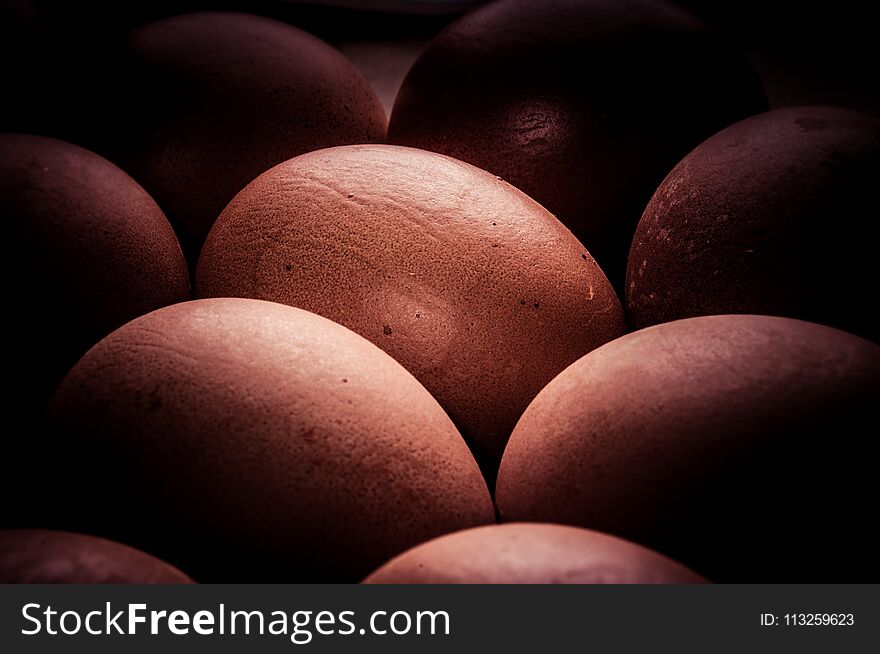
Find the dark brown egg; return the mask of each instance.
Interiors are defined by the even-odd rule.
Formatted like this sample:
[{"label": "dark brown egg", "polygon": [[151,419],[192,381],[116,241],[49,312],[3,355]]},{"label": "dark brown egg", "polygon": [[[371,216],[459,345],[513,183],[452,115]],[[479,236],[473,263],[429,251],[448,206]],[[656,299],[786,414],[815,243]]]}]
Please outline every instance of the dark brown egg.
[{"label": "dark brown egg", "polygon": [[72,533],[42,530],[0,530],[0,583],[59,584],[179,584],[193,583],[186,575],[170,565],[143,552],[121,544],[95,537]]},{"label": "dark brown egg", "polygon": [[520,523],[473,528],[441,537],[418,546],[392,560],[370,575],[364,582],[368,584],[661,584],[704,583],[704,579],[674,561],[633,543],[594,531],[552,524]]},{"label": "dark brown egg", "polygon": [[692,316],[727,313],[757,313],[795,317],[840,327],[876,340],[880,337],[880,319],[870,299],[876,292],[875,246],[880,238],[880,224],[875,218],[876,193],[880,183],[880,121],[873,117],[835,108],[803,107],[777,110],[742,121],[707,140],[683,159],[660,186],[645,211],[632,245],[627,278],[627,308],[633,324],[639,327]]},{"label": "dark brown egg", "polygon": [[549,209],[590,249],[614,284],[622,286],[628,249],[642,209],[664,176],[685,153],[719,129],[767,107],[762,86],[745,58],[716,39],[697,20],[675,6],[656,0],[504,0],[488,4],[459,20],[434,39],[411,69],[397,97],[389,126],[389,141],[452,155],[503,177]]},{"label": "dark brown egg", "polygon": [[476,463],[451,421],[427,391],[393,359],[354,333],[317,315],[278,304],[242,299],[212,299],[179,304],[144,316],[111,334],[91,350],[68,375],[51,403],[46,447],[54,453],[60,468],[55,486],[64,497],[65,519],[87,525],[90,532],[110,535],[144,547],[189,570],[201,580],[357,581],[384,561],[422,541],[448,532],[494,521],[492,502]]},{"label": "dark brown egg", "polygon": [[[18,429],[18,437],[5,439],[7,461],[19,462],[0,480],[0,489],[31,462],[18,448],[26,448],[36,416],[66,372],[87,349],[105,335],[131,319],[165,305],[190,299],[189,274],[174,232],[159,207],[139,185],[121,170],[98,155],[61,141],[26,135],[0,135],[0,214],[6,242],[0,268],[6,284],[4,294],[5,316],[2,333],[8,349],[4,359],[7,418]],[[6,502],[0,514],[11,508]]]},{"label": "dark brown egg", "polygon": [[829,327],[783,318],[744,315],[702,317],[668,323],[629,334],[587,355],[559,375],[535,399],[517,425],[503,457],[495,495],[502,521],[545,521],[582,526],[629,538],[675,558],[715,581],[768,582],[801,580],[856,581],[878,577],[873,518],[876,504],[877,406],[880,401],[880,346]]},{"label": "dark brown egg", "polygon": [[167,18],[139,28],[124,37],[83,76],[90,92],[81,94],[83,124],[72,128],[78,137],[124,167],[152,193],[175,226],[188,253],[194,260],[214,219],[241,188],[266,169],[293,156],[322,147],[383,140],[385,133],[385,113],[375,94],[353,65],[329,45],[294,27],[265,18],[235,13],[200,13]]},{"label": "dark brown egg", "polygon": [[549,212],[513,187],[468,164],[420,150],[390,146],[353,146],[308,153],[270,170],[245,188],[222,213],[206,242],[196,275],[199,296],[235,296],[270,300],[304,308],[343,324],[388,352],[421,381],[456,422],[489,476],[493,477],[505,443],[520,414],[543,385],[579,356],[624,332],[622,312],[612,287],[587,251]]}]

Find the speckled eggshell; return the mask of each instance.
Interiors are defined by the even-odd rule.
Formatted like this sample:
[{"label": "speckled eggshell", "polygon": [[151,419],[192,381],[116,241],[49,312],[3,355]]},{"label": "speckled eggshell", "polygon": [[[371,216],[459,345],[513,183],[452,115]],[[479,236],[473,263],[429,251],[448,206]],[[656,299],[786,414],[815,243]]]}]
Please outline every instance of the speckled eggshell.
[{"label": "speckled eggshell", "polygon": [[877,495],[875,470],[878,453],[876,406],[880,400],[880,346],[829,327],[784,318],[743,315],[702,317],[667,323],[629,334],[587,355],[561,373],[536,397],[517,425],[504,454],[495,491],[501,522],[544,521],[582,526],[629,538],[679,560],[714,581],[763,582],[792,581],[865,581],[879,578],[873,518]]},{"label": "speckled eggshell", "polygon": [[0,583],[53,584],[187,584],[192,582],[186,575],[168,564],[150,555],[122,544],[95,537],[73,533],[43,530],[0,530]]},{"label": "speckled eggshell", "polygon": [[637,222],[657,185],[684,154],[723,127],[767,108],[761,83],[745,58],[711,34],[700,22],[676,6],[657,0],[501,0],[475,10],[447,28],[428,45],[407,76],[396,99],[389,125],[389,142],[437,151],[471,163],[503,177],[549,209],[588,247],[614,284],[622,287],[628,251]]},{"label": "speckled eggshell", "polygon": [[349,330],[314,314],[274,303],[224,298],[183,303],[146,315],[111,334],[91,350],[68,375],[53,400],[47,427],[47,443],[62,468],[55,487],[65,489],[67,518],[89,525],[89,532],[112,535],[150,550],[181,566],[203,581],[357,581],[384,561],[418,543],[441,534],[494,521],[493,505],[476,463],[451,421],[427,391],[393,359]]},{"label": "speckled eggshell", "polygon": [[237,13],[209,12],[170,17],[132,30],[91,65],[78,83],[89,90],[80,94],[82,108],[72,133],[125,168],[150,191],[169,216],[193,261],[214,219],[241,188],[266,169],[300,153],[331,146],[384,140],[386,123],[384,109],[365,79],[344,56],[321,40],[294,27],[266,18]]},{"label": "speckled eggshell", "polygon": [[479,527],[443,536],[418,546],[388,562],[364,580],[365,584],[676,584],[705,583],[703,578],[677,563],[657,553],[630,542],[594,531],[552,524],[520,523]]},{"label": "speckled eggshell", "polygon": [[36,136],[0,134],[0,215],[5,245],[0,270],[7,283],[4,292],[6,311],[3,334],[9,347],[5,359],[8,408],[23,415],[15,425],[25,433],[34,416],[66,372],[92,344],[127,321],[165,305],[190,299],[189,273],[174,232],[159,207],[137,183],[115,165],[93,153],[65,142]]},{"label": "speckled eggshell", "polygon": [[783,108],[742,121],[705,141],[680,162],[660,186],[645,211],[632,244],[627,275],[627,309],[634,326],[644,326],[692,316],[727,313],[759,313],[795,317],[831,325],[880,340],[880,318],[870,298],[876,294],[876,244],[880,238],[880,222],[876,217],[876,196],[880,181],[880,121],[873,117],[841,109],[822,107]]},{"label": "speckled eggshell", "polygon": [[468,164],[426,151],[392,146],[352,146],[309,153],[271,169],[244,189],[220,216],[206,242],[197,271],[197,291],[200,296],[239,296],[276,301],[316,312],[350,328],[388,352],[421,381],[455,421],[490,477],[494,475],[505,443],[520,414],[545,383],[581,355],[624,332],[622,311],[612,287],[585,248],[546,210],[512,186]]}]

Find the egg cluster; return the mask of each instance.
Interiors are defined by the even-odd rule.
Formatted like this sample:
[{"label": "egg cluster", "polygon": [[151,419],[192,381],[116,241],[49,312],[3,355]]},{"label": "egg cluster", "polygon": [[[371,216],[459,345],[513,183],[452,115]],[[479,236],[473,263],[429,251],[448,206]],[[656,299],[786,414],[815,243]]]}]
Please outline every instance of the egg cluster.
[{"label": "egg cluster", "polygon": [[377,95],[352,62],[322,40],[284,22],[235,12],[184,14],[137,27],[108,43],[76,80],[79,91],[52,134],[0,134],[0,218],[6,234],[6,422],[0,517],[0,582],[152,582],[225,581],[416,583],[688,583],[705,581],[856,581],[879,573],[874,538],[880,357],[875,256],[880,228],[874,198],[880,179],[880,120],[842,108],[792,107],[769,111],[761,82],[745,58],[684,11],[659,0],[497,0],[464,15],[432,40],[411,67],[388,119]]}]

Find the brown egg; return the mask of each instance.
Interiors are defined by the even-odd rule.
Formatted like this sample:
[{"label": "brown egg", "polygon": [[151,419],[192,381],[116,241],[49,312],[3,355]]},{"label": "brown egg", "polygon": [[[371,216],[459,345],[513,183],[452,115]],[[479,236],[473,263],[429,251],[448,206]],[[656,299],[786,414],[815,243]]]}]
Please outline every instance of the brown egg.
[{"label": "brown egg", "polygon": [[856,581],[878,576],[873,517],[876,505],[877,405],[880,400],[880,346],[832,328],[784,318],[743,315],[703,317],[668,323],[629,334],[583,357],[546,386],[521,418],[504,453],[495,494],[502,521],[545,521],[582,526],[629,538],[677,559],[715,581],[768,582],[801,580]]},{"label": "brown egg", "polygon": [[168,564],[145,553],[122,544],[95,537],[72,533],[42,530],[0,530],[0,583],[59,584],[187,584],[192,582],[186,575]]},{"label": "brown egg", "polygon": [[351,63],[329,45],[294,27],[263,17],[223,12],[190,14],[163,19],[130,32],[83,74],[80,123],[71,129],[80,138],[124,167],[152,193],[174,224],[188,253],[195,259],[212,222],[235,194],[256,176],[275,164],[301,153],[335,145],[379,141],[384,138],[386,121],[383,108],[371,88]]},{"label": "brown egg", "polygon": [[767,107],[761,83],[744,57],[718,40],[694,18],[676,6],[656,0],[505,0],[491,3],[463,17],[434,39],[411,69],[397,97],[389,125],[389,142],[432,150],[472,163],[504,178],[548,208],[590,249],[614,284],[622,286],[628,249],[638,220],[653,191],[676,162],[701,141],[723,127]]},{"label": "brown egg", "polygon": [[393,146],[356,146],[318,151],[290,160],[259,177],[234,199],[219,218],[207,240],[196,272],[199,296],[237,296],[271,300],[307,309],[347,326],[391,354],[426,386],[457,424],[489,476],[493,476],[506,441],[520,414],[543,385],[576,358],[624,332],[618,299],[599,267],[579,242],[551,214],[515,188],[474,167],[437,154]]},{"label": "brown egg", "polygon": [[519,523],[474,528],[441,537],[420,545],[398,556],[367,577],[363,583],[370,584],[669,584],[704,583],[704,579],[674,561],[633,543],[594,531],[552,524]]},{"label": "brown egg", "polygon": [[642,218],[632,246],[627,279],[627,309],[634,325],[644,326],[697,315],[728,313],[761,313],[806,319],[842,328],[875,339],[880,338],[880,319],[870,299],[876,292],[875,246],[880,238],[880,226],[873,214],[880,177],[880,120],[843,109],[816,107],[784,108],[742,121],[705,141],[679,163],[655,193]]},{"label": "brown egg", "polygon": [[491,499],[474,460],[449,418],[425,389],[391,357],[345,328],[313,314],[278,304],[242,299],[212,299],[179,304],[144,316],[111,334],[91,350],[66,377],[51,406],[47,441],[62,469],[55,488],[64,493],[65,518],[156,552],[206,581],[357,581],[384,561],[418,543],[444,533],[495,521]]},{"label": "brown egg", "polygon": [[[0,216],[6,244],[0,262],[0,276],[5,282],[2,336],[7,346],[4,358],[4,387],[5,419],[15,427],[3,441],[2,459],[10,463],[0,479],[0,496],[17,498],[15,502],[0,502],[0,526],[19,525],[29,511],[28,502],[40,492],[31,482],[40,455],[32,440],[41,410],[66,372],[92,344],[127,321],[165,305],[190,299],[189,273],[174,232],[159,207],[135,181],[107,160],[71,144],[36,136],[0,134]],[[21,487],[32,488],[22,495]]]}]

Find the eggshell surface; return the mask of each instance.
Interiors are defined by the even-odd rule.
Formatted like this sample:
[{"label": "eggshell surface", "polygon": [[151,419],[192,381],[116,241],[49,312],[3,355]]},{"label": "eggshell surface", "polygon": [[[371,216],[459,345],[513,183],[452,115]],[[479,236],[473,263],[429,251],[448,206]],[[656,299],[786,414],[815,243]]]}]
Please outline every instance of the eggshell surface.
[{"label": "eggshell surface", "polygon": [[553,524],[520,523],[480,527],[450,534],[418,546],[394,559],[369,576],[363,583],[376,584],[624,584],[704,583],[704,579],[682,566],[658,554],[633,543],[592,531]]},{"label": "eggshell surface", "polygon": [[0,223],[4,229],[6,248],[0,260],[0,270],[7,284],[4,296],[6,311],[3,334],[9,346],[5,364],[10,383],[6,385],[8,409],[16,417],[10,419],[23,433],[29,433],[36,416],[66,372],[91,345],[122,324],[154,309],[190,298],[189,274],[178,242],[167,219],[151,197],[127,174],[100,156],[66,142],[30,135],[4,134],[0,136]]},{"label": "eggshell surface", "polygon": [[878,453],[875,407],[880,396],[880,346],[829,327],[783,318],[742,315],[703,317],[667,323],[630,334],[590,353],[565,370],[536,397],[519,422],[506,449],[498,476],[496,499],[502,522],[544,521],[581,526],[629,538],[672,557],[714,581],[787,580],[851,580],[877,577],[871,516],[877,492],[872,469]]},{"label": "eggshell surface", "polygon": [[880,225],[872,212],[880,179],[880,120],[848,110],[824,107],[783,108],[742,121],[707,140],[683,159],[660,186],[645,211],[633,242],[628,264],[627,311],[635,327],[700,315],[730,313],[756,313],[788,316],[827,324],[877,340],[880,336],[880,319],[869,298],[875,293],[877,277],[874,248],[880,236]]},{"label": "eggshell surface", "polygon": [[390,557],[430,537],[494,521],[492,502],[474,459],[448,417],[422,386],[391,358],[351,331],[308,312],[272,303],[241,299],[211,299],[179,304],[142,317],[110,335],[89,352],[68,375],[52,402],[46,439],[57,455],[61,488],[67,479],[69,519],[90,525],[96,533],[120,535],[183,566],[201,580],[356,581]]},{"label": "eggshell surface", "polygon": [[614,284],[622,287],[628,249],[638,220],[657,185],[683,155],[717,130],[768,107],[761,83],[745,57],[721,41],[692,16],[672,4],[654,0],[502,0],[477,9],[450,26],[429,44],[408,74],[395,101],[389,125],[389,142],[441,152],[486,169],[520,188],[557,216],[590,249]]},{"label": "eggshell surface", "polygon": [[169,17],[138,28],[118,40],[84,76],[83,109],[73,130],[82,140],[121,165],[149,190],[168,214],[193,262],[214,219],[241,188],[269,167],[306,151],[342,144],[380,141],[385,137],[386,117],[378,98],[354,66],[332,47],[300,29],[270,19],[238,13],[207,12]]},{"label": "eggshell surface", "polygon": [[350,328],[386,351],[417,377],[449,413],[491,478],[513,425],[534,395],[560,370],[586,352],[624,332],[622,312],[613,289],[588,252],[549,212],[513,187],[472,166],[434,153],[392,146],[353,146],[308,153],[269,170],[236,196],[217,221],[205,245],[197,271],[198,296],[241,296],[280,302],[318,313]]},{"label": "eggshell surface", "polygon": [[41,530],[0,530],[0,583],[62,584],[187,584],[192,582],[186,575],[173,567],[145,553],[121,544],[99,538],[79,534]]}]

